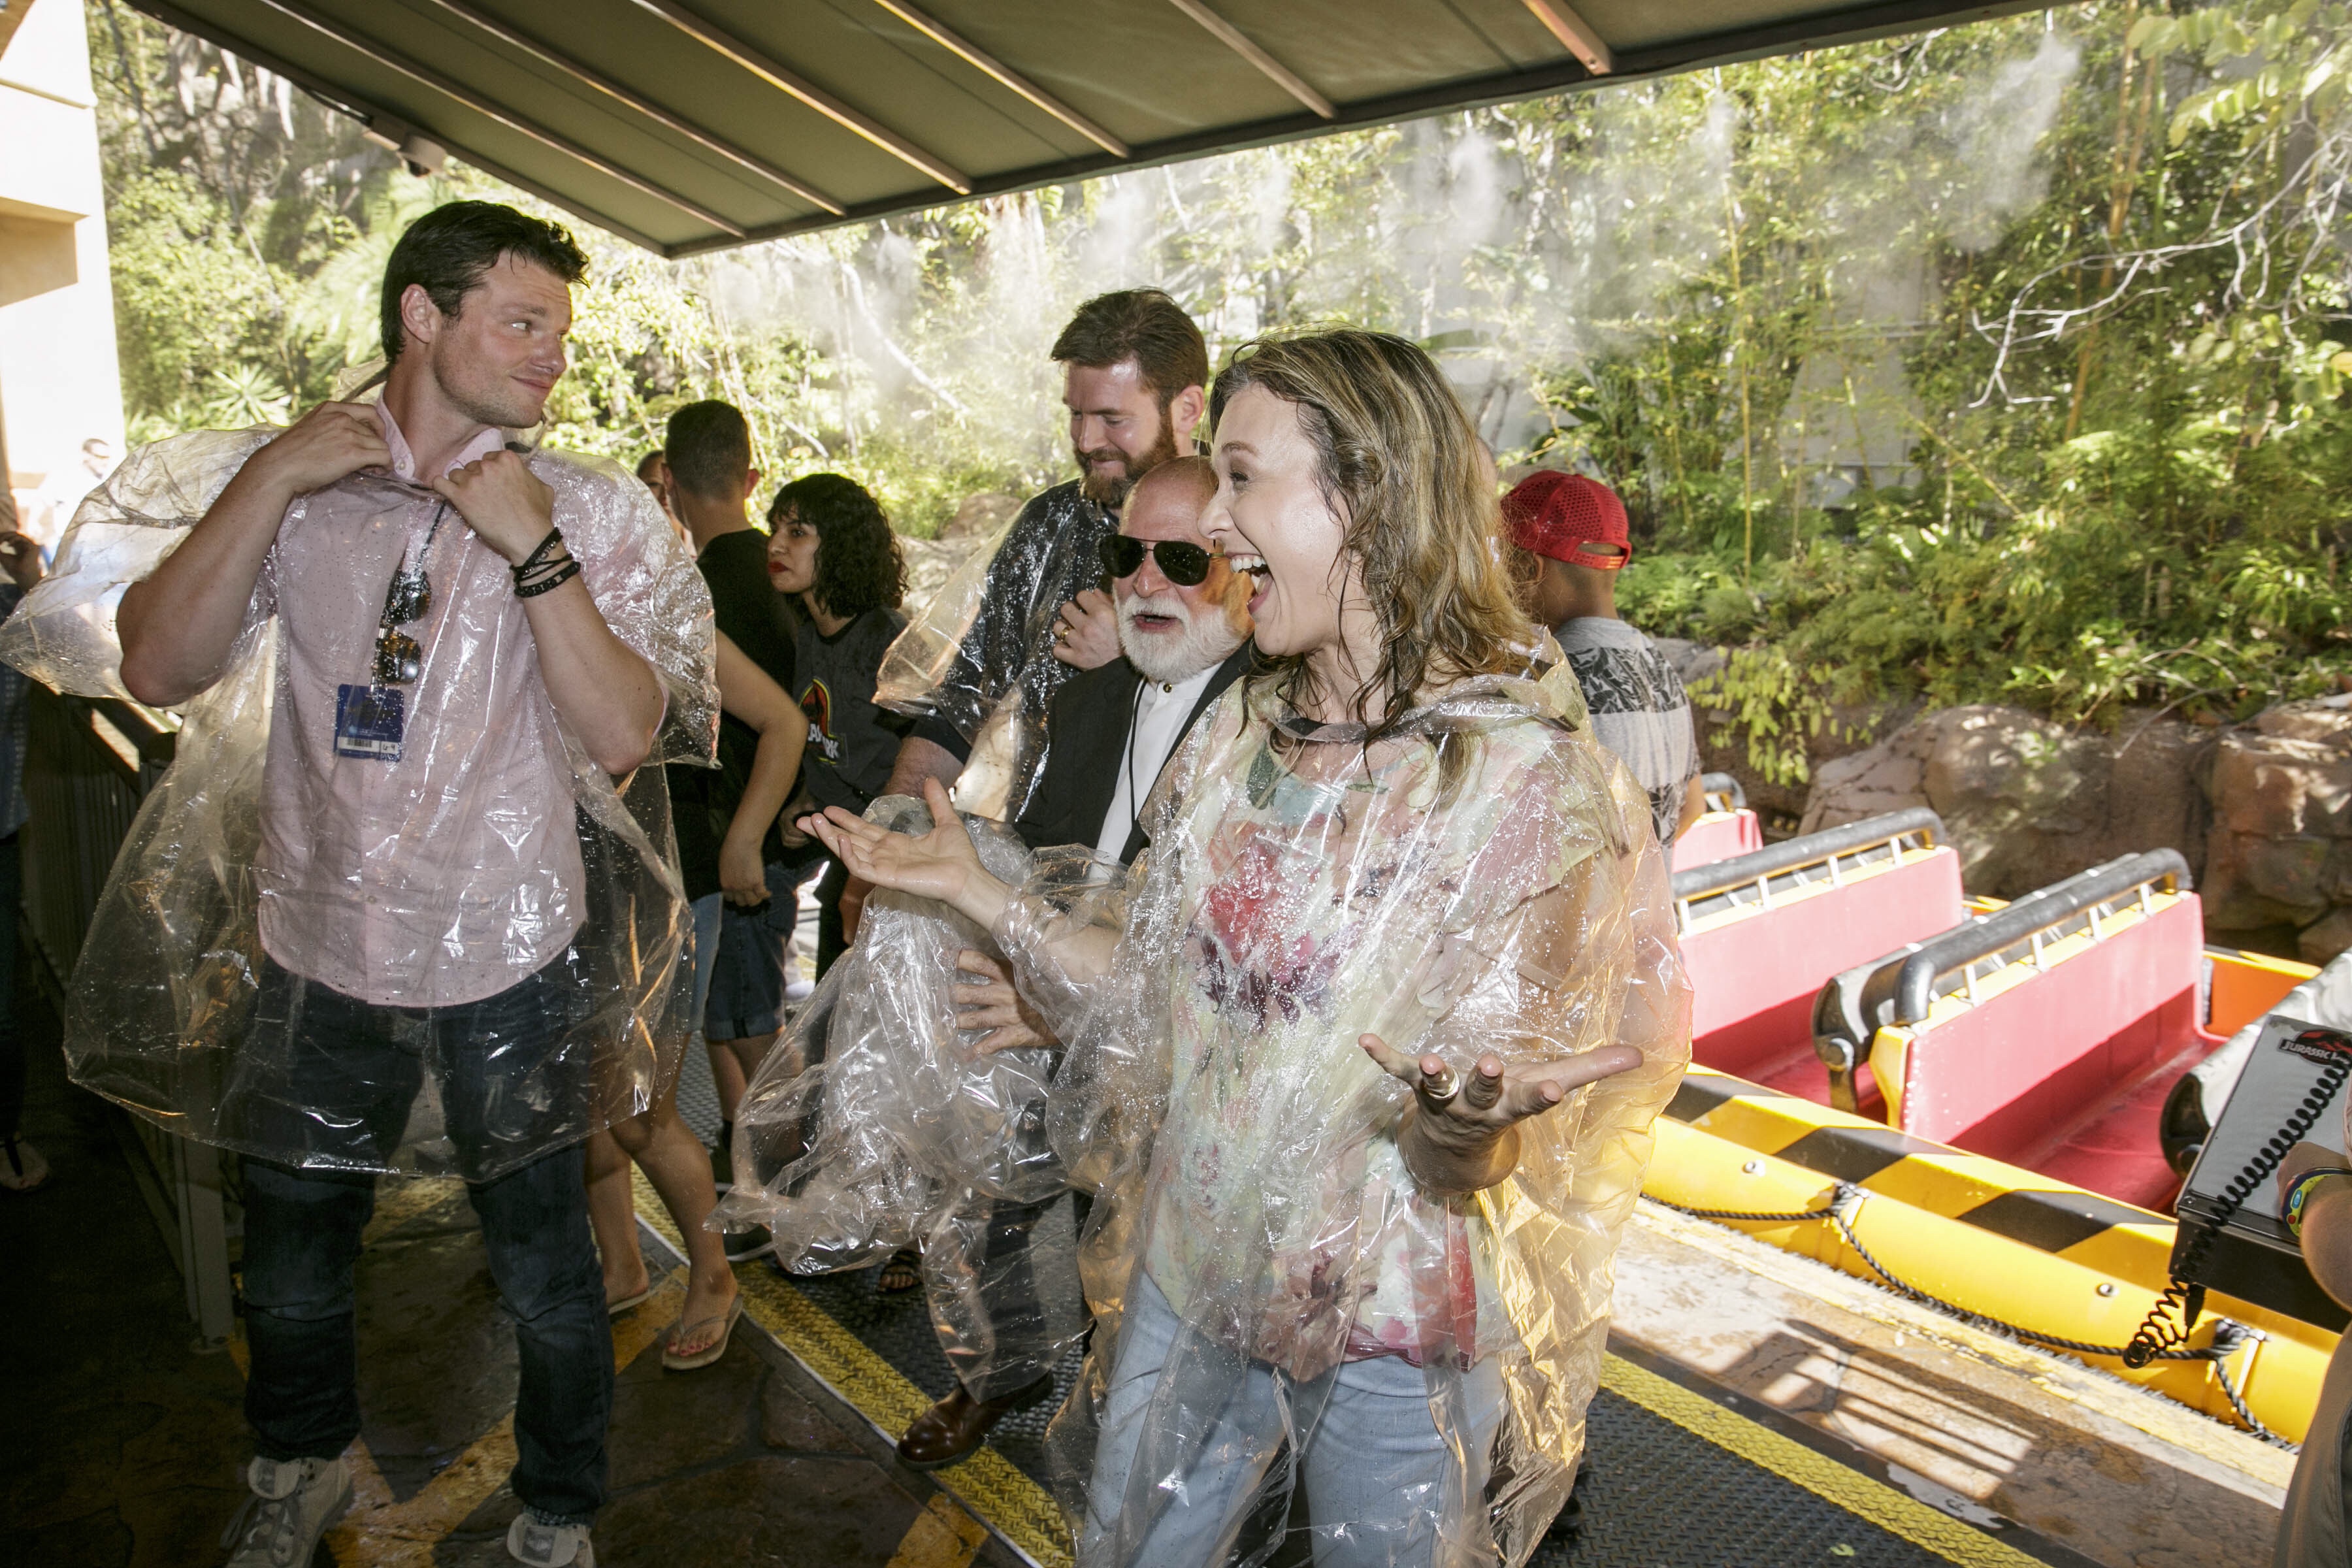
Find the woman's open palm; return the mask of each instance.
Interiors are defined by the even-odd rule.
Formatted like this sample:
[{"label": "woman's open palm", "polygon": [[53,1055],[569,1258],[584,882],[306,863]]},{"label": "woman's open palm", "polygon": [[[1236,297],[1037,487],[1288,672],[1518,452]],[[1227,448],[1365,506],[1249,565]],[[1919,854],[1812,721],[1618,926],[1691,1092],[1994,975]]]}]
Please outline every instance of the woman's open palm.
[{"label": "woman's open palm", "polygon": [[956,904],[975,878],[984,876],[975,847],[943,787],[934,779],[926,779],[923,792],[935,825],[929,832],[919,836],[895,831],[865,820],[839,807],[828,807],[823,815],[802,818],[801,826],[818,837],[845,864],[853,876],[876,885]]}]

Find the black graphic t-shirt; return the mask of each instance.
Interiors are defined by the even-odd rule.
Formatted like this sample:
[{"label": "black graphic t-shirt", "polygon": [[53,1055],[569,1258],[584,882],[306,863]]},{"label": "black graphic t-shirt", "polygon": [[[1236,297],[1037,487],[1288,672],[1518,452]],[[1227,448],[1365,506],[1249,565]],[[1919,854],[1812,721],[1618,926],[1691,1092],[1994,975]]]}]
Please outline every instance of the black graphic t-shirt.
[{"label": "black graphic t-shirt", "polygon": [[798,700],[810,723],[802,779],[817,803],[859,812],[886,787],[908,720],[874,705],[876,677],[885,652],[907,623],[898,610],[879,607],[862,614],[829,637],[819,633],[809,616],[800,618],[797,645]]}]

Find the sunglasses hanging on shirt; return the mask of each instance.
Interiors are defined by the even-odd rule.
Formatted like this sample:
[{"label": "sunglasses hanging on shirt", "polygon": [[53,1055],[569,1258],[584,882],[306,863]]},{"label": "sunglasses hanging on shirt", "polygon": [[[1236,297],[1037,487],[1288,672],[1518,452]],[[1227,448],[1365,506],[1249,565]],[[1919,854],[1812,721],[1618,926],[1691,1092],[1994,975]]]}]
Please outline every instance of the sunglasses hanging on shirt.
[{"label": "sunglasses hanging on shirt", "polygon": [[432,547],[449,508],[445,500],[436,507],[424,544],[413,567],[405,553],[389,584],[374,654],[373,679],[376,686],[413,684],[421,676],[421,647],[399,627],[421,621],[430,614],[433,597],[427,573]]},{"label": "sunglasses hanging on shirt", "polygon": [[1116,533],[1102,540],[1099,552],[1105,569],[1115,578],[1126,578],[1139,571],[1147,554],[1152,555],[1161,574],[1172,584],[1187,587],[1195,586],[1206,580],[1213,554],[1203,547],[1183,541],[1147,541]]}]

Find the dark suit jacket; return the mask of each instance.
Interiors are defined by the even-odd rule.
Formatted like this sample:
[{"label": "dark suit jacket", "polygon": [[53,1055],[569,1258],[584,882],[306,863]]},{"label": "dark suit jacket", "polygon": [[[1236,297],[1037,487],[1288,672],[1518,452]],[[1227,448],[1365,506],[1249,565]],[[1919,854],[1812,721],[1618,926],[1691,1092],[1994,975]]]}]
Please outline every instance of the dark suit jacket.
[{"label": "dark suit jacket", "polygon": [[[1098,841],[1118,784],[1134,699],[1142,678],[1124,658],[1066,679],[1055,695],[1049,710],[1045,767],[1028,807],[1014,825],[1014,831],[1031,849],[1073,844],[1090,848]],[[1253,645],[1246,642],[1217,668],[1179,733],[1171,759],[1200,718],[1233,681],[1247,671],[1255,658]],[[1130,864],[1148,841],[1139,823],[1129,835],[1119,859]]]}]

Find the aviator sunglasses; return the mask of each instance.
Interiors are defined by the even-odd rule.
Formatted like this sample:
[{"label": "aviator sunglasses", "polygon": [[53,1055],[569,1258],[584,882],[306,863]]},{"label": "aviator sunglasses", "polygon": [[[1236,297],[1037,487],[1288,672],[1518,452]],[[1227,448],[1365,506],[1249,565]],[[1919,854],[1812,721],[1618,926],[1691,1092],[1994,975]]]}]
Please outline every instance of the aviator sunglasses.
[{"label": "aviator sunglasses", "polygon": [[1183,541],[1150,542],[1117,533],[1102,540],[1099,549],[1103,567],[1115,578],[1126,578],[1139,571],[1147,554],[1154,556],[1161,574],[1177,586],[1195,586],[1206,580],[1213,554],[1203,547]]},{"label": "aviator sunglasses", "polygon": [[430,614],[433,599],[426,570],[437,533],[449,508],[445,500],[436,506],[418,560],[411,566],[405,552],[388,586],[385,604],[381,616],[373,673],[374,686],[410,685],[421,677],[421,647],[400,627],[421,620]]}]

